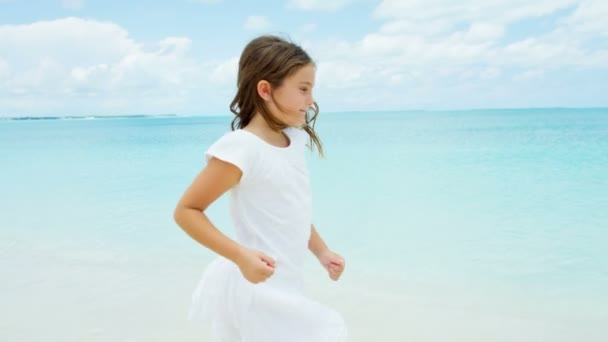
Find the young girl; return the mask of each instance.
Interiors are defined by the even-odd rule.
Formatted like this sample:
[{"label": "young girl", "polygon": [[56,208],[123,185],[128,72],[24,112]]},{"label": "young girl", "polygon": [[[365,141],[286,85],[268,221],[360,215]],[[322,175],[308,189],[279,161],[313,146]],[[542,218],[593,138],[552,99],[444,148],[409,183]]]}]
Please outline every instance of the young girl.
[{"label": "young girl", "polygon": [[[190,237],[220,255],[207,268],[193,296],[190,318],[210,322],[215,337],[224,342],[333,342],[346,340],[345,322],[338,313],[305,297],[303,293],[302,265],[308,249],[316,256],[333,281],[338,281],[345,267],[345,260],[327,247],[312,223],[312,208],[309,176],[304,153],[308,141],[323,155],[322,145],[314,130],[318,108],[311,95],[315,80],[315,64],[301,47],[274,36],[263,36],[250,41],[240,56],[236,95],[229,108],[236,116],[232,123],[232,131],[219,138],[205,153],[207,164],[183,195],[174,212],[175,221]],[[229,189],[231,196],[231,214],[237,238],[232,240],[218,230],[204,213],[205,209]]]}]

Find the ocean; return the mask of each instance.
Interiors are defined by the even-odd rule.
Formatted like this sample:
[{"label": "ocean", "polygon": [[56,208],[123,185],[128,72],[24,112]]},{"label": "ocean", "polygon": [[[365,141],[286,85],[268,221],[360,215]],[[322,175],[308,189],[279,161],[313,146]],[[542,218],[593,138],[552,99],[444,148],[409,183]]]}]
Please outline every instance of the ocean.
[{"label": "ocean", "polygon": [[[331,282],[311,254],[305,269],[310,295],[343,314],[349,327],[349,341],[607,341],[608,312],[608,109],[555,109],[320,113],[316,128],[326,148],[325,160],[310,152],[307,156],[312,178],[314,224],[330,247],[345,257],[348,266],[340,282]],[[173,209],[185,189],[204,166],[204,152],[210,144],[230,129],[231,116],[139,117],[25,120],[0,120],[0,258],[2,305],[0,316],[0,341],[208,341],[208,331],[187,321],[189,297],[206,265],[215,255],[189,238],[173,221]],[[208,208],[208,214],[217,227],[231,235],[227,195]]]}]

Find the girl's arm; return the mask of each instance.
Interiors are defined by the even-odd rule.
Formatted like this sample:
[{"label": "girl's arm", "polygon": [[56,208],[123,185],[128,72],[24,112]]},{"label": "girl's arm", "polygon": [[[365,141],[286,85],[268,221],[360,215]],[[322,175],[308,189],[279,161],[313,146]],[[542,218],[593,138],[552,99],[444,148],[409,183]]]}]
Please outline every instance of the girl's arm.
[{"label": "girl's arm", "polygon": [[236,263],[241,253],[242,246],[225,235],[214,226],[204,212],[209,206],[224,193],[237,184],[240,180],[242,173],[240,169],[234,165],[212,157],[208,164],[197,176],[185,192],[174,210],[174,220],[190,237],[204,246]]},{"label": "girl's arm", "polygon": [[345,268],[345,261],[343,257],[329,249],[318,233],[314,225],[311,225],[311,234],[308,246],[311,251],[317,258],[321,264],[327,271],[332,280],[337,281],[340,277]]},{"label": "girl's arm", "polygon": [[329,249],[318,233],[313,223],[311,226],[311,235],[310,237],[308,246],[310,250],[317,258]]},{"label": "girl's arm", "polygon": [[188,235],[201,244],[235,263],[245,278],[252,283],[258,283],[273,275],[276,261],[262,252],[247,248],[239,244],[222,233],[213,225],[204,213],[206,208],[224,193],[237,184],[242,176],[242,172],[237,166],[220,160],[216,158],[211,158],[205,169],[201,171],[183,195],[174,211],[174,218],[176,222]]}]

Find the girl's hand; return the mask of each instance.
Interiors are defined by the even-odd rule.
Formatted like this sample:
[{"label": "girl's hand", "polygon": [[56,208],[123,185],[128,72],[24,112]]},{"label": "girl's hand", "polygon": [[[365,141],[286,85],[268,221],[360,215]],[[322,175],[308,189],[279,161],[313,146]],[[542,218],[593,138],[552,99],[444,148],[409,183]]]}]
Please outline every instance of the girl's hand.
[{"label": "girl's hand", "polygon": [[321,253],[317,256],[319,261],[322,265],[328,272],[329,276],[332,280],[337,281],[340,277],[345,268],[345,262],[344,258],[337,254],[329,250]]},{"label": "girl's hand", "polygon": [[275,268],[275,260],[262,252],[246,248],[243,248],[241,254],[237,260],[236,263],[244,277],[251,283],[256,284],[266,280],[273,275]]}]

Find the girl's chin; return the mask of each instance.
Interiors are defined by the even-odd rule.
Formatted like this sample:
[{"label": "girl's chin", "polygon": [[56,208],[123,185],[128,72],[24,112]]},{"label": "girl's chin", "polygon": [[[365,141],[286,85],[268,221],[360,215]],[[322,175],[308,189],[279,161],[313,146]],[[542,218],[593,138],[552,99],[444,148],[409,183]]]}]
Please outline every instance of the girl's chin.
[{"label": "girl's chin", "polygon": [[295,127],[301,128],[301,127],[305,126],[305,122],[306,123],[304,116],[303,118],[299,118],[295,120],[293,120],[290,124],[290,126]]}]

